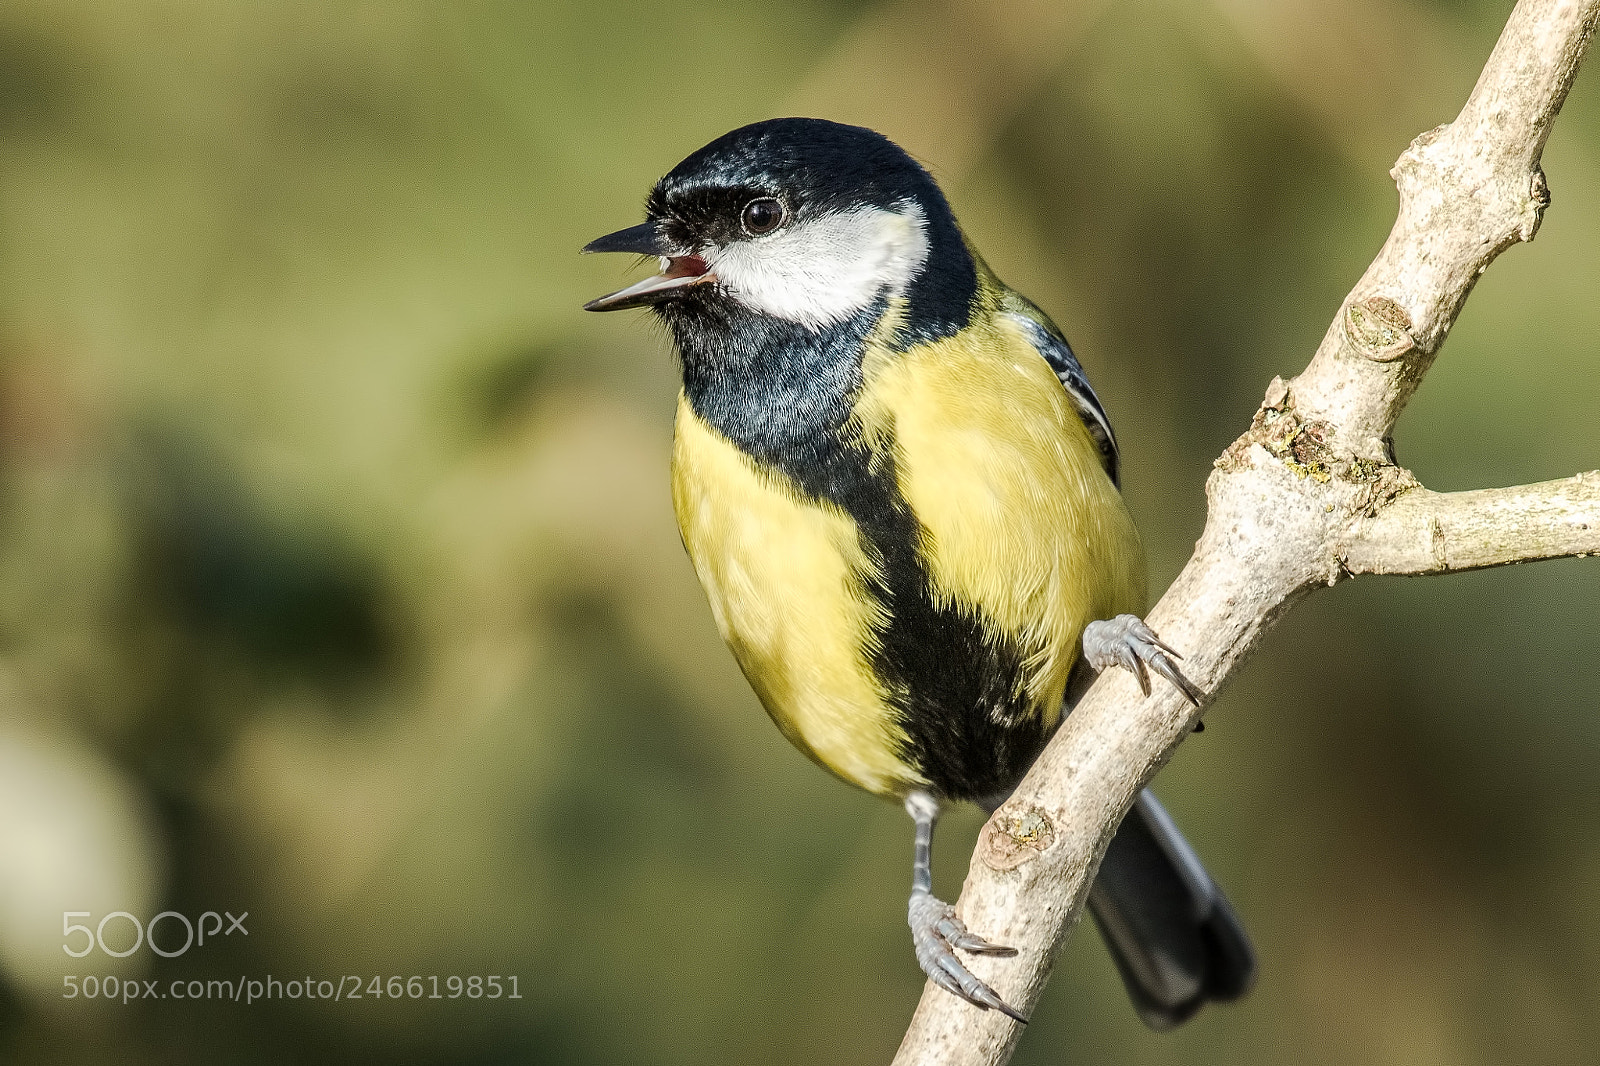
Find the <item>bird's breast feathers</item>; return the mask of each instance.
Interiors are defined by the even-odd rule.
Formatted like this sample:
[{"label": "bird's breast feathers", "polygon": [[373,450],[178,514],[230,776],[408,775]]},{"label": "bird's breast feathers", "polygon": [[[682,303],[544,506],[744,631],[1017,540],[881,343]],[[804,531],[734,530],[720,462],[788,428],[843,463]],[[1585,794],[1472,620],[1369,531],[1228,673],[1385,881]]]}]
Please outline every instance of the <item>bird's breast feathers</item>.
[{"label": "bird's breast feathers", "polygon": [[[893,472],[880,491],[899,498],[878,502],[913,516],[912,566],[899,564],[868,516],[853,514],[835,501],[808,496],[789,477],[743,452],[699,417],[686,399],[680,401],[673,462],[674,501],[685,545],[707,592],[716,622],[769,713],[792,743],[843,778],[874,793],[899,794],[918,787],[953,788],[918,754],[926,725],[907,716],[950,715],[957,735],[1021,725],[1035,747],[1053,725],[1086,622],[1144,608],[1143,558],[1131,520],[1087,430],[1053,371],[1006,316],[994,315],[951,337],[898,351],[869,343],[844,446],[864,451],[870,465]],[[940,692],[914,693],[921,667],[886,665],[886,649],[919,634],[893,633],[897,615],[970,620],[979,637],[954,639],[934,656],[960,656],[978,643],[991,650],[967,663],[942,663],[938,671],[995,670],[995,662],[1015,660],[1016,677],[999,683],[1010,697],[974,699],[990,706],[949,707]],[[951,694],[969,691],[945,680],[929,687]],[[1018,749],[1008,758],[1024,767],[1034,752]],[[941,773],[983,784],[960,766]],[[896,588],[911,572],[923,590]],[[1021,771],[1009,764],[996,770],[1001,779]],[[932,609],[911,610],[912,597]]]}]

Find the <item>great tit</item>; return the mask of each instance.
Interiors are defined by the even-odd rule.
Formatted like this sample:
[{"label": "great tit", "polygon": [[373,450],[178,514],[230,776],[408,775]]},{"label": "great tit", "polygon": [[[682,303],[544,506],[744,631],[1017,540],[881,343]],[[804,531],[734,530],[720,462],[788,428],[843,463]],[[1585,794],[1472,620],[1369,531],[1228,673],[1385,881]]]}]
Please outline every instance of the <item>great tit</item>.
[{"label": "great tit", "polygon": [[[724,135],[684,159],[649,192],[645,222],[595,240],[584,250],[658,257],[660,272],[586,305],[593,312],[648,306],[672,334],[683,371],[670,478],[677,522],[719,629],[772,720],[797,748],[849,783],[904,804],[916,823],[909,919],[919,965],[937,984],[976,1005],[1023,1017],[967,969],[955,952],[1016,954],[971,932],[932,891],[930,845],[941,802],[972,801],[992,811],[1017,784],[1060,720],[1065,704],[1099,670],[1122,664],[1149,690],[1147,666],[1197,700],[1168,648],[1139,620],[1146,594],[1143,549],[1118,489],[1118,447],[1109,420],[1065,338],[1043,311],[999,281],[967,242],[934,178],[902,149],[871,129],[792,117],[756,123]],[[1144,792],[1112,841],[1089,902],[1139,1014],[1154,1029],[1180,1024],[1204,1003],[1239,997],[1254,981],[1254,951],[1230,905],[1153,795]]]}]

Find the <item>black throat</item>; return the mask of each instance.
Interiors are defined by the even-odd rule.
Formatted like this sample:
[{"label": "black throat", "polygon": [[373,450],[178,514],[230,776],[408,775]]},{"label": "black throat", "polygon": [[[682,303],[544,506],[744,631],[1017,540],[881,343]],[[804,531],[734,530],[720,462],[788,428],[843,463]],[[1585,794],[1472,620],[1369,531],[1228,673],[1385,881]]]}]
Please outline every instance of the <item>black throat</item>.
[{"label": "black throat", "polygon": [[783,471],[809,495],[836,500],[845,487],[830,478],[845,449],[846,425],[862,386],[862,364],[867,338],[888,305],[884,298],[847,319],[816,331],[797,323],[749,311],[724,294],[711,295],[661,306],[662,316],[673,333],[681,363],[686,398],[698,417],[760,463]]}]

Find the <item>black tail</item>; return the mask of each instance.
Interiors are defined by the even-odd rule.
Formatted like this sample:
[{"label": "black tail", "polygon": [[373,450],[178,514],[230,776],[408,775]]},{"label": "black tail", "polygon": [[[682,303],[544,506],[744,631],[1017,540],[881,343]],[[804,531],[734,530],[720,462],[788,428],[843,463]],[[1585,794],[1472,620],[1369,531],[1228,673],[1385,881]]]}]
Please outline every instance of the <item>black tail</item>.
[{"label": "black tail", "polygon": [[1089,905],[1141,1018],[1151,1029],[1167,1030],[1187,1020],[1207,1001],[1223,1002],[1237,999],[1250,989],[1256,976],[1256,958],[1246,933],[1228,901],[1152,793],[1143,790],[1108,848],[1089,896]]}]

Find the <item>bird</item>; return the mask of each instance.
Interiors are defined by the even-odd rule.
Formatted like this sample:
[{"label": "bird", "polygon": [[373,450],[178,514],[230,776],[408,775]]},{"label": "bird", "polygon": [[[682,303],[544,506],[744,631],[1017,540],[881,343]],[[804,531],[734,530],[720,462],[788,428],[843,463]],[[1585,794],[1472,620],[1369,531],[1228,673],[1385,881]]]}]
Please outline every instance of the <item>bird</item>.
[{"label": "bird", "polygon": [[[681,373],[671,464],[672,498],[682,539],[720,632],[769,716],[792,745],[847,783],[904,805],[915,826],[908,917],[918,964],[933,982],[976,1007],[1027,1019],[966,967],[961,954],[1015,956],[972,930],[932,891],[931,854],[935,823],[945,805],[970,801],[991,812],[1012,792],[1087,682],[1112,665],[1131,669],[1147,696],[1153,671],[1198,705],[1201,694],[1143,620],[1147,563],[1121,493],[1118,444],[1108,416],[1064,335],[1039,307],[1000,281],[971,245],[931,172],[880,132],[817,118],[778,118],[736,128],[684,158],[649,190],[643,222],[591,241],[584,252],[636,254],[658,262],[656,274],[583,305],[591,312],[647,307],[671,335]],[[1184,1022],[1207,1002],[1236,1000],[1255,982],[1256,954],[1234,909],[1154,795],[1142,791],[1107,849],[1088,901],[1140,1019],[1158,1031]]]}]

